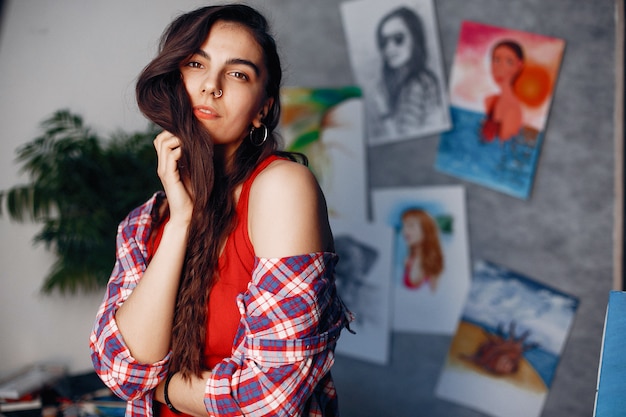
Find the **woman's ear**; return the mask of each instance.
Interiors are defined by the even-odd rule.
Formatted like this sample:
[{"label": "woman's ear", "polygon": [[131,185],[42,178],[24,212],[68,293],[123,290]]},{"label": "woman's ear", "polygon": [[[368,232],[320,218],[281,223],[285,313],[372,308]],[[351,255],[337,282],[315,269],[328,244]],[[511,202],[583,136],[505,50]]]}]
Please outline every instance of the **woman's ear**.
[{"label": "woman's ear", "polygon": [[274,100],[273,98],[268,98],[253,121],[253,125],[257,128],[261,128],[260,127],[265,116],[269,114],[269,110],[270,110],[273,104]]}]

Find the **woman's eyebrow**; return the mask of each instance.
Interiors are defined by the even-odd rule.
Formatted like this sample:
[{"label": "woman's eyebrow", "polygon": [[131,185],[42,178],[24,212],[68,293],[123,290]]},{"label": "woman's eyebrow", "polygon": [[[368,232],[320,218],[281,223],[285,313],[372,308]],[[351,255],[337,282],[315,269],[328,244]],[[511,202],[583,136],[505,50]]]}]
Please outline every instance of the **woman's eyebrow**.
[{"label": "woman's eyebrow", "polygon": [[258,66],[254,63],[251,61],[244,59],[237,58],[233,58],[233,59],[228,60],[228,64],[237,64],[249,66],[255,73],[257,77],[260,75],[260,71]]},{"label": "woman's eyebrow", "polygon": [[[227,61],[227,64],[231,65],[236,64],[245,65],[250,67],[255,73],[258,77],[260,74],[260,70],[258,66],[253,62],[249,60],[241,58],[232,58]],[[198,49],[195,54],[199,55],[205,59],[210,61],[211,59],[208,53],[201,49]]]},{"label": "woman's eyebrow", "polygon": [[210,56],[203,50],[202,49],[198,49],[194,54],[197,55],[199,55],[204,58],[208,60],[210,60]]}]

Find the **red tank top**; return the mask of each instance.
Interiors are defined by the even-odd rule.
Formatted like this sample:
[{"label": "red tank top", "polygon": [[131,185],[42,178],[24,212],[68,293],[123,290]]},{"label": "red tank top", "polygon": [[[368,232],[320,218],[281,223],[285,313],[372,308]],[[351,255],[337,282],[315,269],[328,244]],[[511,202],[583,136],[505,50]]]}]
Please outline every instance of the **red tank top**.
[{"label": "red tank top", "polygon": [[225,247],[218,261],[218,271],[219,277],[211,291],[208,307],[208,320],[205,353],[205,363],[210,369],[223,359],[231,355],[232,346],[241,317],[235,300],[238,295],[246,291],[248,284],[251,280],[255,257],[254,250],[248,234],[248,208],[250,188],[257,175],[272,162],[280,158],[273,156],[264,160],[243,183],[236,209],[237,221],[235,228],[226,241]]},{"label": "red tank top", "polygon": [[[258,165],[248,179],[244,181],[236,208],[236,227],[228,237],[223,251],[218,261],[218,271],[219,277],[211,292],[208,306],[206,343],[204,353],[205,366],[212,368],[223,359],[231,355],[234,340],[240,320],[240,315],[236,302],[236,297],[247,290],[248,283],[251,281],[255,258],[254,249],[248,235],[248,209],[250,188],[256,176],[272,162],[281,158],[277,156],[270,156]],[[161,417],[182,417],[172,412],[167,407],[159,405]],[[157,232],[154,245],[156,251],[166,222],[163,223]]]}]

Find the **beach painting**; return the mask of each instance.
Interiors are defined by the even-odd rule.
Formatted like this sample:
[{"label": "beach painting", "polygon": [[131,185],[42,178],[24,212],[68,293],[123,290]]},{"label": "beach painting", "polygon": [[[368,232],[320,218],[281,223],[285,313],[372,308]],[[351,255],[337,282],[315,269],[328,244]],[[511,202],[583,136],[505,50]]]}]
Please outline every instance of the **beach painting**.
[{"label": "beach painting", "polygon": [[372,195],[374,219],[378,223],[385,224],[393,229],[394,237],[393,243],[392,298],[392,326],[395,331],[449,335],[454,334],[470,285],[470,270],[466,212],[464,187],[456,185],[443,186],[403,187],[374,190]]},{"label": "beach painting", "polygon": [[540,416],[579,303],[578,299],[500,265],[484,260],[477,260],[474,265],[471,289],[436,387],[436,396],[480,411],[494,417],[536,417]]},{"label": "beach painting", "polygon": [[545,138],[548,116],[566,43],[561,39],[469,21],[463,21],[461,27],[449,82],[450,96],[450,106],[453,128],[441,134],[435,164],[437,170],[481,185],[521,199],[529,199],[542,145]]}]

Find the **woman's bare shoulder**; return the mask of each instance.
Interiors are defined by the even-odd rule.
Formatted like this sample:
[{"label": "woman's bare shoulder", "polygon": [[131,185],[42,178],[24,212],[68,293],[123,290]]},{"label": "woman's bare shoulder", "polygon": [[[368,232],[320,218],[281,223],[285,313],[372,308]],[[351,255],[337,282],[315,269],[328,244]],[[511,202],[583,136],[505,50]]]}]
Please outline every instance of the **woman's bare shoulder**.
[{"label": "woman's bare shoulder", "polygon": [[279,160],[272,163],[256,177],[250,192],[249,209],[249,227],[250,237],[257,253],[263,256],[286,256],[322,250],[326,239],[327,211],[323,195],[313,173],[305,166],[296,162],[285,160]]},{"label": "woman's bare shoulder", "polygon": [[250,208],[281,212],[290,210],[300,212],[308,213],[311,207],[316,207],[319,200],[323,198],[320,188],[315,177],[308,167],[299,163],[288,160],[279,160],[273,162],[257,176],[251,187],[250,198]]},{"label": "woman's bare shoulder", "polygon": [[251,187],[258,189],[263,190],[277,186],[315,185],[317,181],[308,167],[300,163],[285,159],[280,159],[271,163],[258,175]]},{"label": "woman's bare shoulder", "polygon": [[486,110],[490,110],[494,103],[499,97],[499,95],[497,94],[493,94],[485,97],[484,101]]}]

